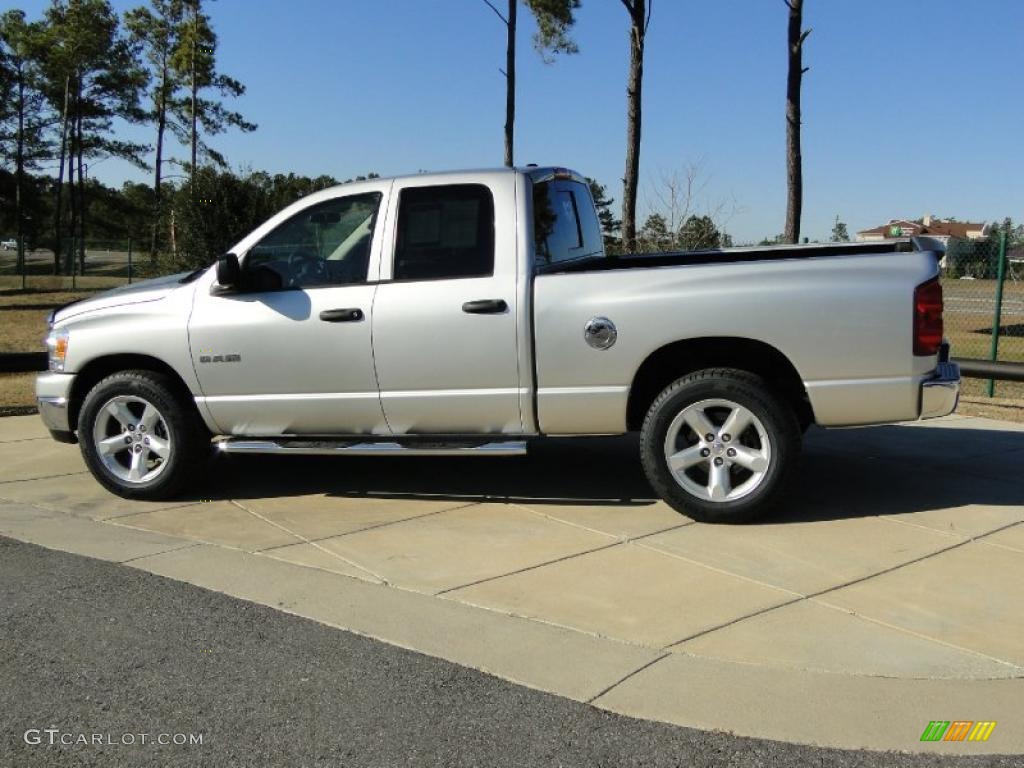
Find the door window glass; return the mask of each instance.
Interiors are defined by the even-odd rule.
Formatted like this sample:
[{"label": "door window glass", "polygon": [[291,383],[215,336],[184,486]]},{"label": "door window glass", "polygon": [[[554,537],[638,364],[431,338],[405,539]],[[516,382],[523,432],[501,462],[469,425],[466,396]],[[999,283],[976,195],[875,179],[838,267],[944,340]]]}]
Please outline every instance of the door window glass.
[{"label": "door window glass", "polygon": [[403,189],[400,198],[394,269],[394,280],[416,280],[486,276],[493,274],[494,262],[494,210],[492,193],[485,185],[468,184]]},{"label": "door window glass", "polygon": [[245,261],[245,269],[266,268],[278,273],[285,288],[361,283],[366,281],[373,232],[381,197],[381,193],[367,193],[327,200],[305,208],[281,223],[250,249]]},{"label": "door window glass", "polygon": [[588,191],[583,184],[573,181],[554,181],[533,184],[534,232],[537,265],[543,265],[559,263],[603,254],[603,241],[599,222]]}]

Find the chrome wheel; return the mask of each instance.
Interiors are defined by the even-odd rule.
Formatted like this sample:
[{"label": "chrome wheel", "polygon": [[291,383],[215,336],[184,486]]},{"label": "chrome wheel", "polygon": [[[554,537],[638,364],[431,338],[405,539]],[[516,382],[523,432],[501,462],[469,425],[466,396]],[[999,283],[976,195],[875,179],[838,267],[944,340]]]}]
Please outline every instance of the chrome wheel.
[{"label": "chrome wheel", "polygon": [[152,481],[164,470],[171,455],[172,443],[169,430],[164,418],[154,405],[139,396],[122,395],[111,398],[99,409],[93,427],[93,445],[105,468],[113,475],[125,483],[140,484]]},{"label": "chrome wheel", "polygon": [[687,492],[700,499],[715,502],[734,501],[750,494],[763,483],[771,463],[772,448],[767,431],[755,414],[745,407],[726,399],[705,399],[685,407],[670,423],[664,445],[665,458],[673,478]]}]

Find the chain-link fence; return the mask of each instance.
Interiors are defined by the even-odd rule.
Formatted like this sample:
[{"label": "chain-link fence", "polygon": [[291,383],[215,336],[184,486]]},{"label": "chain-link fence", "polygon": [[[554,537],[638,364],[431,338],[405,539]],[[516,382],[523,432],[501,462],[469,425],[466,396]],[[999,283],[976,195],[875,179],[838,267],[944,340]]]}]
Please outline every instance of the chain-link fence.
[{"label": "chain-link fence", "polygon": [[82,242],[71,237],[62,241],[59,255],[50,249],[37,249],[19,248],[16,240],[8,240],[0,243],[0,289],[21,289],[37,291],[86,291],[114,287],[156,275],[160,271],[152,262],[148,253],[140,251],[138,243],[130,239],[119,241],[86,240],[82,248]]},{"label": "chain-link fence", "polygon": [[[1024,246],[1008,243],[1005,234],[982,240],[951,240],[941,264],[945,306],[945,332],[951,344],[951,356],[968,359],[1024,362]],[[965,394],[1024,398],[1024,383],[964,379]]]},{"label": "chain-link fence", "polygon": [[[941,263],[945,303],[945,326],[954,358],[1024,362],[1024,244],[1007,243],[1004,235],[980,240],[951,240]],[[52,250],[40,249],[21,251],[13,240],[0,243],[0,291],[9,292],[24,289],[32,293],[51,292],[64,294],[100,290],[158,275],[162,271],[133,240],[113,241],[86,240],[84,250],[79,241],[70,238],[62,243],[61,254],[58,259]],[[965,379],[964,393],[1024,399],[1024,383]],[[54,295],[54,302],[63,303],[72,297]]]}]

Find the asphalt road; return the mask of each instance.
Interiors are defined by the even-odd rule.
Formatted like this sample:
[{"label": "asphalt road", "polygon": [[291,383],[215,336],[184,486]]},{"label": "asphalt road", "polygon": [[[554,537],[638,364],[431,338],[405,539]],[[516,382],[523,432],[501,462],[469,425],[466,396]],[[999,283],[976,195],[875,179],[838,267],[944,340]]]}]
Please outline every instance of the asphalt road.
[{"label": "asphalt road", "polygon": [[[816,749],[636,721],[508,683],[485,674],[154,575],[0,538],[0,766],[402,766],[815,766],[885,766],[1021,766],[1020,758],[946,758]],[[202,737],[202,745],[157,744],[158,738],[173,742],[176,734]],[[49,742],[91,740],[96,733],[104,743],[49,746]]]}]

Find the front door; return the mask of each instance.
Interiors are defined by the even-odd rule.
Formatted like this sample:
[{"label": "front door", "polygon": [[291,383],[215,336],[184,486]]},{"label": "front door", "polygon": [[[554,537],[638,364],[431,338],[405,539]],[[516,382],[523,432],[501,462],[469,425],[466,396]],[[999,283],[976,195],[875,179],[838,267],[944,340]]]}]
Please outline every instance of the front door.
[{"label": "front door", "polygon": [[[513,209],[496,211],[492,187],[474,182],[425,186],[414,181],[396,184],[390,216],[392,264],[385,260],[382,278],[375,300],[373,320],[373,347],[383,407],[393,433],[467,434],[472,433],[523,433],[517,339],[516,244]],[[511,173],[498,199],[512,201],[514,194]]]},{"label": "front door", "polygon": [[381,191],[321,199],[286,216],[241,257],[243,273],[256,284],[260,273],[277,275],[283,288],[222,294],[198,289],[189,326],[190,346],[204,401],[212,417],[225,433],[238,435],[387,434],[387,428],[380,403],[371,350],[371,333],[375,284],[366,282],[371,259],[379,259],[378,227]]}]

